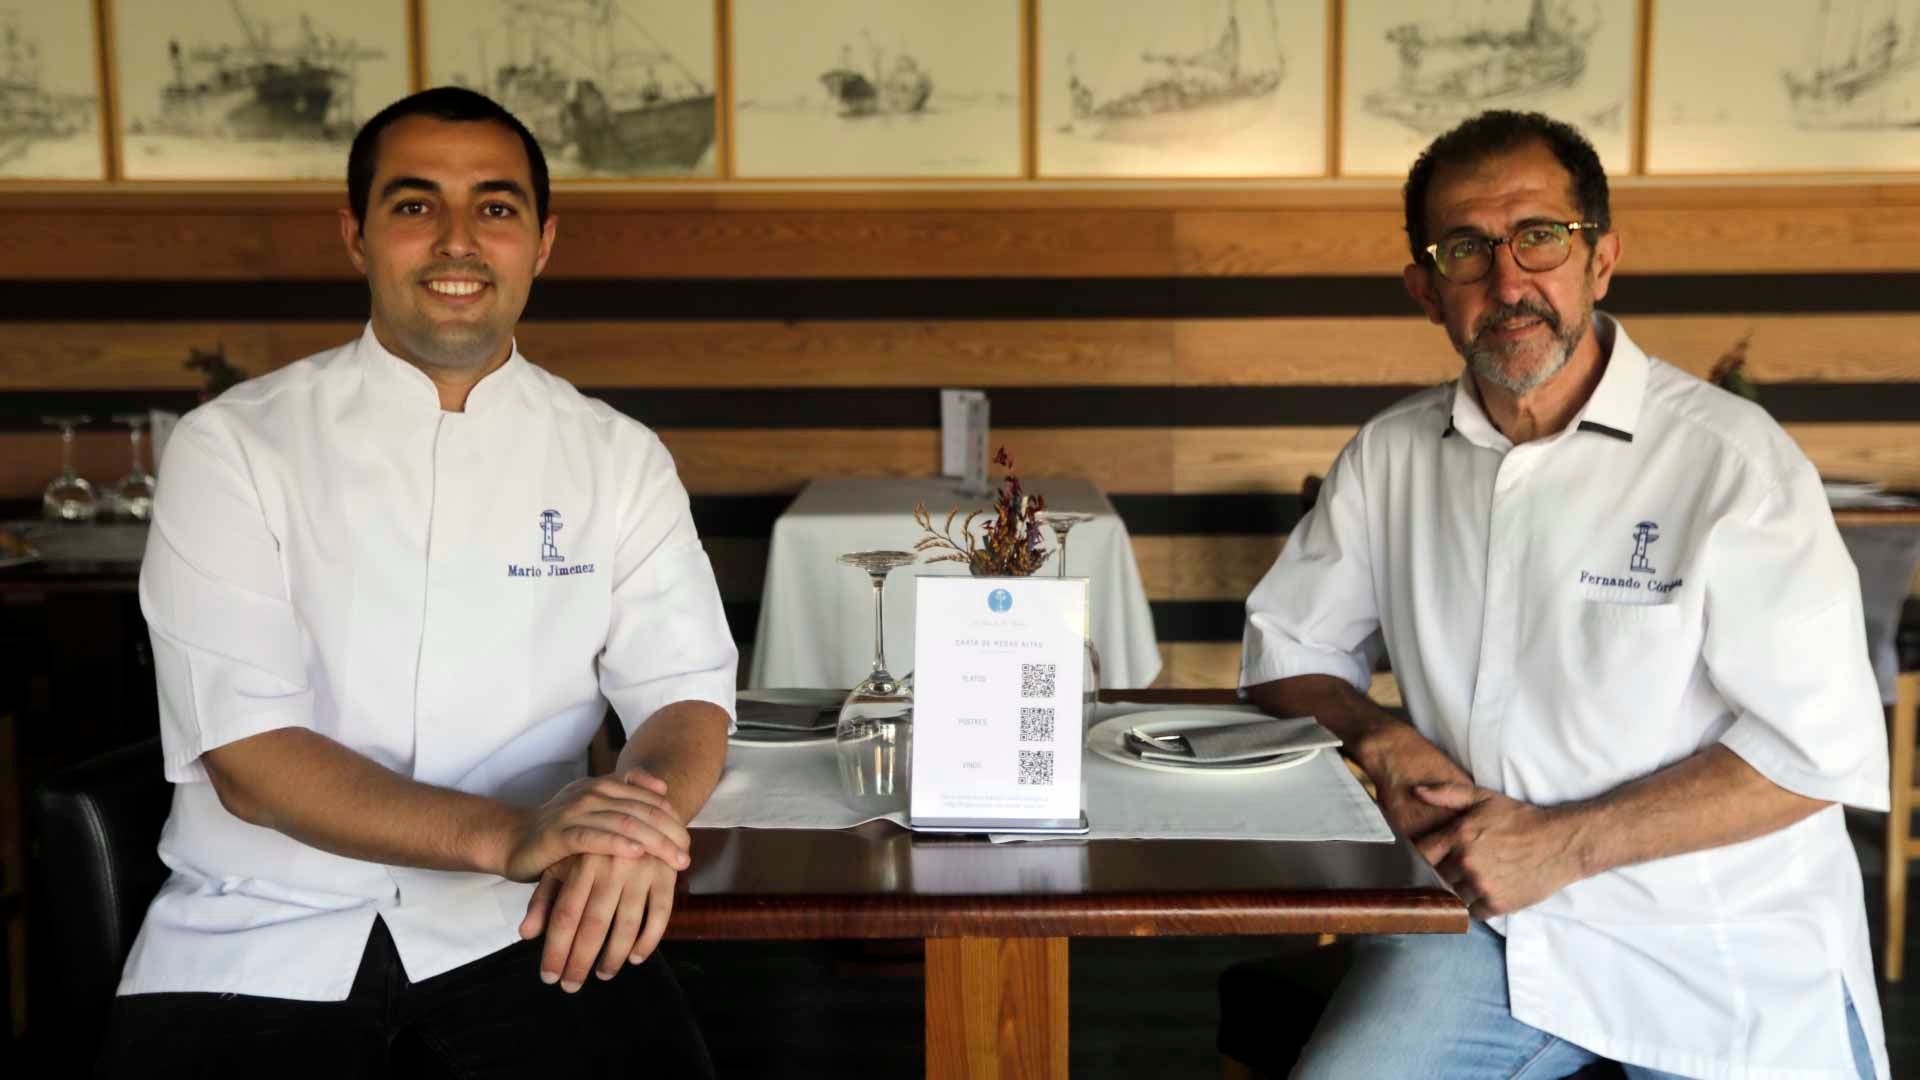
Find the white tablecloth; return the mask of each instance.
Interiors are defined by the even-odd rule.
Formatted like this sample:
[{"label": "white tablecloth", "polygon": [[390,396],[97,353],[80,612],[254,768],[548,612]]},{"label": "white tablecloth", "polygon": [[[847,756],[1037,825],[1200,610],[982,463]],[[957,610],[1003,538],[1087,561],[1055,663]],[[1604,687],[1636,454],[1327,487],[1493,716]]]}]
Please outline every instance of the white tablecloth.
[{"label": "white tablecloth", "polygon": [[1843,525],[1839,531],[1859,574],[1869,651],[1883,703],[1890,705],[1895,701],[1895,678],[1898,671],[1896,640],[1900,618],[1920,557],[1920,525]]},{"label": "white tablecloth", "polygon": [[[991,498],[958,494],[950,481],[938,478],[814,479],[774,525],[748,681],[754,687],[851,687],[870,671],[873,645],[871,588],[865,572],[836,562],[840,553],[880,549],[911,550],[922,534],[912,515],[916,503],[924,501],[937,528],[953,507],[991,506]],[[1070,531],[1067,573],[1089,578],[1093,638],[1101,656],[1103,688],[1137,688],[1149,685],[1161,669],[1151,613],[1126,529],[1106,497],[1085,478],[1044,477],[1025,480],[1026,491],[1046,496],[1048,508],[1098,515]],[[914,575],[967,573],[959,563],[920,563],[894,570],[885,589],[886,659],[897,677],[913,668]],[[1039,573],[1056,573],[1052,558]]]},{"label": "white tablecloth", "polygon": [[[1123,765],[1088,752],[1083,759],[1087,809],[1093,839],[1234,839],[1280,841],[1391,841],[1392,835],[1382,816],[1335,751],[1322,751],[1304,764],[1280,770],[1238,773],[1167,773]],[[834,744],[829,741],[776,747],[730,746],[725,771],[711,798],[692,823],[695,827],[732,827],[832,829],[852,827],[881,817],[905,825],[905,812],[882,814],[855,806],[841,792]],[[1123,713],[1154,711],[1153,706],[1101,705],[1100,719]]]}]

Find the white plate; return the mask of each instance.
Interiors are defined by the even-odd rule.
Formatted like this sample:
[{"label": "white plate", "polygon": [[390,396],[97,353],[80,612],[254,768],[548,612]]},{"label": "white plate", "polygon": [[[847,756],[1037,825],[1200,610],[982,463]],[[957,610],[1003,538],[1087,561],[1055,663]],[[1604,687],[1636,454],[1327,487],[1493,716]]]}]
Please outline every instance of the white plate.
[{"label": "white plate", "polygon": [[1245,722],[1248,717],[1246,710],[1189,708],[1145,711],[1116,715],[1096,724],[1087,734],[1087,748],[1102,757],[1133,767],[1189,775],[1209,773],[1228,773],[1239,775],[1253,772],[1276,771],[1305,763],[1320,751],[1314,749],[1284,753],[1274,757],[1229,765],[1187,766],[1141,759],[1125,747],[1125,731],[1135,727],[1148,734],[1165,735],[1193,729]]}]

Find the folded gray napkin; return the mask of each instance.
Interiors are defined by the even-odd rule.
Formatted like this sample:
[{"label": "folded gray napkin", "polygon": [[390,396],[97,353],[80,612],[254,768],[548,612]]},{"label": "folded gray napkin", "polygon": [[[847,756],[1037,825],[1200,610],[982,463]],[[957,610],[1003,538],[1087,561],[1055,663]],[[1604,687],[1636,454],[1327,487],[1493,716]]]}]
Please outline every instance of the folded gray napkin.
[{"label": "folded gray napkin", "polygon": [[1144,760],[1193,765],[1214,765],[1246,762],[1298,751],[1341,746],[1341,740],[1311,717],[1291,718],[1265,718],[1157,735],[1159,745],[1129,738],[1129,746]]},{"label": "folded gray napkin", "polygon": [[808,704],[789,704],[752,700],[742,697],[736,703],[736,717],[739,728],[790,731],[823,731],[835,727],[839,710],[838,705],[825,707]]}]

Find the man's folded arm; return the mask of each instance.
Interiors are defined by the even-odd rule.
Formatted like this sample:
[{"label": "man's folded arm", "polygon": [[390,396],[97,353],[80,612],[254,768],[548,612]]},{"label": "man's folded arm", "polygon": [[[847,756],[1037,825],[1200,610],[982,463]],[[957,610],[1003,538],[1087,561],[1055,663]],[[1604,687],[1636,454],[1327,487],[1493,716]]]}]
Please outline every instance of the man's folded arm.
[{"label": "man's folded arm", "polygon": [[580,851],[634,856],[649,852],[683,863],[686,837],[658,791],[610,781],[570,788],[542,807],[528,809],[416,782],[315,730],[307,661],[311,643],[288,593],[279,547],[235,439],[211,407],[184,420],[169,445],[141,576],[141,603],[153,641],[167,777],[176,783],[211,782],[224,807],[242,821],[271,828],[329,853],[398,865],[480,871],[529,880],[554,861]]}]

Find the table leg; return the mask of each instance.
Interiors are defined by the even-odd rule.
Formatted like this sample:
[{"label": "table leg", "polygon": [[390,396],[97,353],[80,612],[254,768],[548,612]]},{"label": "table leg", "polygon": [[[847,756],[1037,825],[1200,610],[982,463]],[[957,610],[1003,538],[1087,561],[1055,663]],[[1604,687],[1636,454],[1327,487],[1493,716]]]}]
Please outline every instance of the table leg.
[{"label": "table leg", "polygon": [[933,938],[926,940],[926,1077],[973,1080],[1064,1079],[1068,1076],[1068,943],[1066,938]]}]

